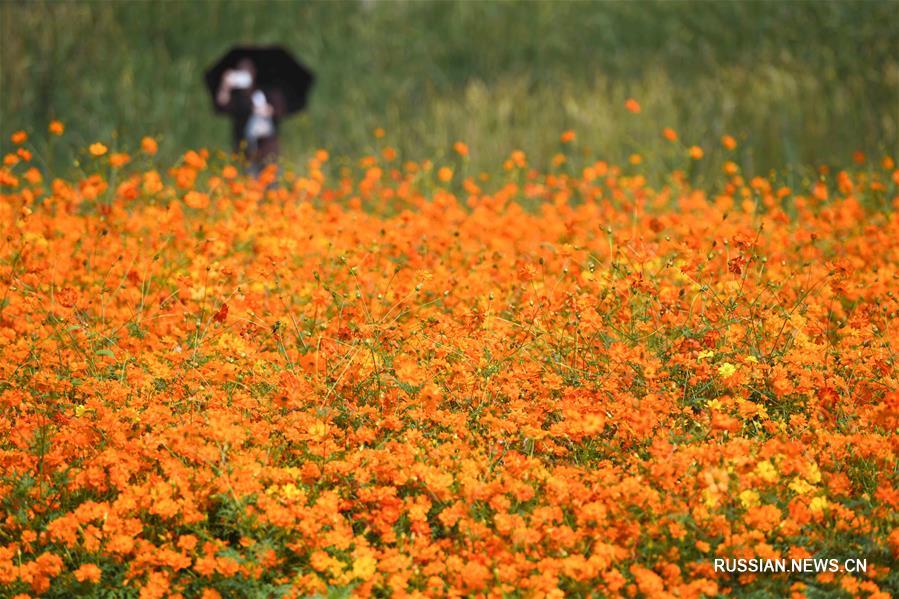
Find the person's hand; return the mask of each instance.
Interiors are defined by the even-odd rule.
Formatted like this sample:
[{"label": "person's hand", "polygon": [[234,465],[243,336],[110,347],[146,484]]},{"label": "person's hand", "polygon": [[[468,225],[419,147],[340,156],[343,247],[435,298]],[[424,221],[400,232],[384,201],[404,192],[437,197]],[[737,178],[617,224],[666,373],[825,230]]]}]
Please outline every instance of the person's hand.
[{"label": "person's hand", "polygon": [[220,84],[216,96],[217,103],[222,106],[226,105],[230,100],[230,94],[232,87],[232,79],[233,75],[236,71],[232,69],[228,69],[223,74],[220,80]]}]

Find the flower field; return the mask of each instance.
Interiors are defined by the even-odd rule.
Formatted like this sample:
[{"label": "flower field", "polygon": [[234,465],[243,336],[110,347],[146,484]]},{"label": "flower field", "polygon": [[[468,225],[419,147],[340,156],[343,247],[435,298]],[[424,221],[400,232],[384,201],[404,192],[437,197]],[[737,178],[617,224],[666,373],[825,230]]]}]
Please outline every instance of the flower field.
[{"label": "flower field", "polygon": [[[898,347],[899,343],[899,172],[891,158],[857,156],[855,168],[791,180],[743,176],[737,161],[726,161],[716,180],[693,181],[689,165],[703,159],[703,149],[689,146],[662,185],[648,182],[640,155],[623,165],[568,160],[563,150],[548,173],[530,167],[524,152],[513,152],[488,174],[466,172],[468,148],[459,142],[445,161],[402,162],[390,148],[339,166],[321,150],[301,169],[246,180],[229,160],[204,150],[186,152],[174,166],[158,162],[153,138],[125,154],[96,142],[79,153],[80,175],[55,178],[42,169],[26,134],[19,133],[0,173],[0,597],[508,596],[513,597],[890,596],[899,593]],[[714,558],[810,558],[867,558],[865,573],[739,574],[714,571]]]}]

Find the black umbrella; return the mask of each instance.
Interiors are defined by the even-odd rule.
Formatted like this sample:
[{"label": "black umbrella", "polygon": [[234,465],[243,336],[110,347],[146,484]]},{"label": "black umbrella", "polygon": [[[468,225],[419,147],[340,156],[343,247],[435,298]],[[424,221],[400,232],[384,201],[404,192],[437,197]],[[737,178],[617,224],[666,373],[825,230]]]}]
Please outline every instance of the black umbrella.
[{"label": "black umbrella", "polygon": [[306,106],[308,94],[314,81],[314,74],[280,46],[239,46],[233,48],[205,72],[204,79],[212,98],[215,111],[219,113],[228,112],[214,101],[222,76],[226,70],[235,68],[240,60],[247,58],[253,61],[256,68],[256,84],[263,89],[279,89],[284,96],[286,105],[286,115],[303,110]]}]

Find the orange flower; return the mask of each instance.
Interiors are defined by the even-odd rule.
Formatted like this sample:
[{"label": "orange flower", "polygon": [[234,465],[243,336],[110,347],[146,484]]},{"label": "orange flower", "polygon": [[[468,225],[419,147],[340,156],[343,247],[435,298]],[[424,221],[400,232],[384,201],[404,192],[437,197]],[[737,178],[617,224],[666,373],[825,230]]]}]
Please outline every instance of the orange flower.
[{"label": "orange flower", "polygon": [[380,139],[384,137],[386,133],[384,129],[380,127],[374,129],[374,134],[375,138]]},{"label": "orange flower", "polygon": [[12,134],[10,138],[13,144],[19,145],[27,141],[28,137],[27,133],[23,130],[19,130]]},{"label": "orange flower", "polygon": [[33,185],[35,185],[41,182],[43,178],[40,172],[37,168],[32,167],[27,170],[23,176],[27,181]]},{"label": "orange flower", "polygon": [[467,157],[469,153],[469,148],[464,142],[456,141],[453,146],[454,151],[461,157]]},{"label": "orange flower", "polygon": [[207,163],[205,158],[199,153],[190,149],[184,154],[183,159],[185,163],[192,168],[198,170],[206,169]]},{"label": "orange flower", "polygon": [[704,153],[701,147],[695,145],[690,147],[689,152],[689,157],[695,160],[699,160],[703,158]]},{"label": "orange flower", "polygon": [[734,137],[730,135],[724,135],[721,139],[723,146],[728,150],[733,150],[737,147],[737,143]]},{"label": "orange flower", "polygon": [[89,150],[91,155],[98,157],[102,156],[107,153],[108,149],[105,145],[99,142],[97,142],[90,145]]},{"label": "orange flower", "polygon": [[84,564],[74,571],[75,578],[80,582],[87,582],[96,583],[100,581],[102,573],[101,569],[94,564]]},{"label": "orange flower", "polygon": [[576,135],[573,130],[568,130],[563,132],[559,140],[564,144],[570,143],[575,140]]},{"label": "orange flower", "polygon": [[641,112],[641,107],[639,103],[633,98],[629,98],[625,103],[625,108],[632,113],[636,114]]},{"label": "orange flower", "polygon": [[110,165],[115,168],[120,167],[128,163],[131,159],[129,155],[125,153],[114,153],[109,156]]},{"label": "orange flower", "polygon": [[475,561],[468,561],[462,568],[460,573],[464,584],[467,589],[473,591],[479,590],[484,588],[490,575],[489,570],[483,565]]},{"label": "orange flower", "polygon": [[184,200],[185,204],[195,209],[202,209],[208,207],[210,201],[208,195],[204,193],[192,190],[185,193]]},{"label": "orange flower", "polygon": [[566,163],[568,159],[564,153],[558,153],[553,156],[552,161],[553,166],[558,167]]},{"label": "orange flower", "polygon": [[150,155],[155,155],[158,150],[158,145],[155,139],[151,137],[146,136],[141,139],[141,149],[145,154]]},{"label": "orange flower", "polygon": [[18,186],[19,180],[10,172],[7,169],[3,168],[0,171],[0,185],[12,187]]},{"label": "orange flower", "polygon": [[[589,589],[603,596],[714,596],[727,589],[788,596],[806,589],[783,577],[726,576],[714,570],[712,557],[811,558],[821,547],[851,544],[862,534],[884,550],[868,556],[869,576],[814,578],[822,593],[885,596],[882,575],[899,554],[899,536],[891,520],[899,494],[888,474],[896,461],[899,394],[890,387],[899,322],[893,273],[899,272],[892,168],[848,166],[806,178],[776,171],[746,177],[731,159],[663,173],[663,163],[635,155],[620,165],[559,153],[572,168],[538,171],[520,150],[496,157],[492,173],[462,174],[425,159],[402,166],[380,162],[383,142],[374,155],[324,168],[322,151],[295,165],[284,186],[242,175],[225,157],[185,148],[174,169],[143,154],[122,170],[50,177],[13,150],[10,168],[0,168],[1,263],[9,270],[0,311],[0,371],[15,384],[0,389],[5,463],[32,466],[6,475],[4,505],[23,500],[14,523],[19,542],[0,544],[0,585],[33,595],[100,594],[130,585],[146,597],[176,596],[265,578],[301,597],[352,584],[354,595],[500,596],[521,588],[522,595],[557,596]],[[221,524],[238,527],[226,540]]]},{"label": "orange flower", "polygon": [[61,121],[57,120],[53,120],[48,124],[48,129],[49,133],[59,136],[63,134],[64,130],[64,125]]},{"label": "orange flower", "polygon": [[663,137],[667,140],[673,142],[677,140],[678,138],[676,131],[671,128],[667,127],[663,129]]}]

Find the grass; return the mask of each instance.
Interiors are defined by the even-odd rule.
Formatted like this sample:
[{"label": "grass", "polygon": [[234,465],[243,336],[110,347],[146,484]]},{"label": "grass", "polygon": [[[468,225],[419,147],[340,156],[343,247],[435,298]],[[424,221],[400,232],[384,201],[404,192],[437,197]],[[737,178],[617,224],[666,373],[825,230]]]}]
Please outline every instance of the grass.
[{"label": "grass", "polygon": [[[499,154],[520,147],[537,167],[545,169],[557,151],[560,132],[575,129],[582,153],[620,161],[634,152],[651,156],[660,145],[659,124],[675,127],[686,145],[699,144],[711,152],[701,169],[718,170],[717,140],[725,133],[737,136],[746,174],[766,174],[770,169],[846,163],[856,149],[875,156],[899,151],[899,29],[894,21],[899,2],[607,2],[603,3],[491,2],[134,2],[34,2],[0,4],[0,127],[4,151],[13,128],[43,130],[50,118],[60,118],[69,128],[66,139],[80,147],[99,139],[129,151],[126,142],[147,133],[160,137],[162,157],[174,158],[186,147],[228,147],[228,123],[212,115],[202,81],[202,70],[235,42],[284,43],[316,71],[318,78],[309,113],[284,123],[284,160],[301,163],[318,147],[328,148],[338,159],[374,150],[371,131],[380,126],[402,159],[442,158],[458,138],[470,144],[472,170],[491,170]],[[627,97],[637,98],[653,118],[641,123],[621,121],[619,109]],[[43,152],[57,170],[68,165],[69,152]],[[667,172],[671,165],[662,161],[642,167],[647,174]]]}]

